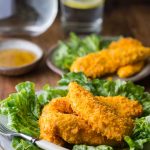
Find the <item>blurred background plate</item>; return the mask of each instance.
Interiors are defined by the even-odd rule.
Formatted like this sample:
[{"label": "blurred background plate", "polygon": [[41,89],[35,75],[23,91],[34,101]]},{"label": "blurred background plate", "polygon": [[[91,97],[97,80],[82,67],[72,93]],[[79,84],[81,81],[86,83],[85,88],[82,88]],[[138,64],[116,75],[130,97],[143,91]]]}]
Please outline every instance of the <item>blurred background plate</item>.
[{"label": "blurred background plate", "polygon": [[[138,81],[150,75],[150,59],[149,59],[142,70],[140,72],[133,76],[128,78],[120,78],[116,75],[111,75],[111,78],[115,80],[118,79],[126,81],[134,81],[132,82]],[[58,45],[56,45],[51,48],[47,57],[46,63],[49,68],[53,71],[59,75],[63,75],[63,74],[67,73],[67,72],[61,69],[55,65],[53,59],[58,47]],[[105,77],[102,78],[105,79]]]}]

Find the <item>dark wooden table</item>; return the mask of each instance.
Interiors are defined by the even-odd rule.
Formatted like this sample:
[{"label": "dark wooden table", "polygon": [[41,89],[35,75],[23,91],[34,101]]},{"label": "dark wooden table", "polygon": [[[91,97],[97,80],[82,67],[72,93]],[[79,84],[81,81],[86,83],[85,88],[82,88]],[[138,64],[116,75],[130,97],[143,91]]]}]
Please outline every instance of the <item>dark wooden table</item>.
[{"label": "dark wooden table", "polygon": [[[104,17],[104,21],[103,26],[102,35],[118,35],[131,36],[138,39],[142,41],[144,45],[149,46],[150,46],[150,5],[144,4],[132,4],[130,5],[124,5],[120,6],[106,7]],[[54,73],[50,70],[48,68],[43,60],[40,65],[37,69],[25,75],[16,77],[12,77],[0,76],[0,99],[2,99],[8,96],[8,94],[15,91],[14,86],[20,82],[25,81],[31,81],[36,83],[36,89],[39,90],[44,84],[48,83],[55,86],[56,82],[60,79],[60,76]],[[63,39],[65,38],[62,30],[60,25],[60,21],[59,17],[58,17],[52,27],[46,32],[42,35],[38,37],[22,37],[28,40],[30,40],[36,43],[40,46],[42,47],[46,54],[51,46],[57,43],[58,40]],[[150,91],[150,76],[136,83],[145,86],[146,90]]]}]

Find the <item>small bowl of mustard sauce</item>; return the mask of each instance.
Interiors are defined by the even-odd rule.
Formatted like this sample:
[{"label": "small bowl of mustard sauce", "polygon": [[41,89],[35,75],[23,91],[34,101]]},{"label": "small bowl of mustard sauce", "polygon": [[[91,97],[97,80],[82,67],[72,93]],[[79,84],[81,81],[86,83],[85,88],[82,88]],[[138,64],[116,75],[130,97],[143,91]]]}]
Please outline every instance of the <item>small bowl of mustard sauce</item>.
[{"label": "small bowl of mustard sauce", "polygon": [[30,71],[38,65],[43,56],[43,50],[37,45],[29,41],[24,40],[20,39],[7,39],[9,40],[4,40],[0,41],[0,74],[13,76],[20,75],[24,74]]}]

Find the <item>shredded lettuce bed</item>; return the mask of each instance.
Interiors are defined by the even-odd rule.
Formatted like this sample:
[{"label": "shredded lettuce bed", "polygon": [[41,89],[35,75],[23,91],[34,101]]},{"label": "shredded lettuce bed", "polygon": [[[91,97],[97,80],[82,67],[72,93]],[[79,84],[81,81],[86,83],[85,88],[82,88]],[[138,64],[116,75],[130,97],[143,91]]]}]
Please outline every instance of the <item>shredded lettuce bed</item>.
[{"label": "shredded lettuce bed", "polygon": [[73,148],[73,150],[113,150],[113,148],[109,146],[103,145],[98,146],[94,147],[94,146],[80,145],[75,145]]},{"label": "shredded lettuce bed", "polygon": [[93,34],[86,36],[83,38],[82,38],[78,36],[74,33],[71,33],[68,41],[65,42],[61,41],[58,43],[58,47],[55,51],[53,57],[53,63],[58,67],[61,69],[65,70],[65,71],[69,70],[70,67],[73,62],[77,57],[81,57],[93,52],[96,52],[102,50],[102,49],[107,47],[110,43],[111,42],[118,39],[120,37],[115,37],[107,39],[107,40],[100,36],[95,34]]},{"label": "shredded lettuce bed", "polygon": [[[111,96],[120,95],[128,97],[131,100],[136,99],[142,104],[144,112],[141,118],[136,118],[135,122],[135,126],[131,137],[127,136],[124,139],[130,149],[131,150],[138,150],[143,149],[143,145],[150,142],[150,93],[144,91],[144,88],[138,85],[136,85],[131,82],[126,82],[118,80],[116,81],[110,81],[97,79],[91,80],[86,77],[83,73],[68,73],[62,77],[62,79],[58,82],[58,86],[54,88],[48,85],[44,86],[42,91],[39,95],[35,91],[35,87],[34,83],[29,82],[25,82],[21,83],[16,86],[16,93],[11,94],[8,98],[0,102],[0,114],[6,115],[8,118],[8,126],[13,130],[17,132],[21,132],[30,135],[34,137],[39,137],[39,132],[38,121],[41,111],[45,104],[46,104],[53,98],[66,96],[68,89],[68,85],[72,80],[77,82],[95,95],[100,96],[98,95],[105,96]],[[15,150],[40,150],[37,147],[29,142],[19,138],[13,138],[12,145]],[[84,145],[74,145],[72,150],[113,150],[113,147],[105,145],[101,145],[96,147],[92,146]]]}]

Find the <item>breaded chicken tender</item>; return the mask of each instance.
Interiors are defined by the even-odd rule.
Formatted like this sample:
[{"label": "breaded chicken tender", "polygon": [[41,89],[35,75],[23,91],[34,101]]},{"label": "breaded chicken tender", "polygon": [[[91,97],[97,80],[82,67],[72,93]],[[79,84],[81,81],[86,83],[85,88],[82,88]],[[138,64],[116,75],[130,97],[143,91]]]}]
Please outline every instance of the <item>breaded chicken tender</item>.
[{"label": "breaded chicken tender", "polygon": [[130,135],[132,132],[134,124],[133,125],[133,120],[130,118],[123,117],[117,114],[115,110],[111,107],[110,107],[103,102],[102,102],[95,97],[90,92],[86,90],[75,82],[73,82],[69,84],[69,92],[67,96],[72,107],[73,111],[86,121],[87,121],[88,125],[90,125],[93,131],[95,131],[103,136],[106,136],[108,140],[109,139],[119,141],[121,141],[125,135]]},{"label": "breaded chicken tender", "polygon": [[139,117],[142,113],[142,107],[137,101],[133,100],[132,101],[125,97],[121,96],[107,97],[97,96],[93,96],[90,92],[86,90],[75,82],[71,82],[69,86],[69,91],[67,97],[57,98],[52,100],[43,108],[42,113],[39,120],[40,132],[40,138],[54,143],[63,146],[67,143],[74,144],[100,145],[105,144],[103,145],[117,146],[119,143],[120,147],[123,143],[123,139],[126,135],[130,136],[134,127],[134,118]]},{"label": "breaded chicken tender", "polygon": [[148,47],[144,47],[141,43],[134,39],[130,38],[121,38],[120,40],[111,44],[108,48],[96,53],[91,53],[83,57],[80,57],[75,60],[72,65],[70,69],[73,72],[83,72],[86,76],[94,78],[103,76],[107,74],[115,73],[118,69],[127,65],[130,65],[149,58],[150,56],[150,48]]},{"label": "breaded chicken tender", "polygon": [[118,69],[117,74],[120,78],[126,78],[132,76],[137,73],[141,71],[144,66],[144,61],[140,61],[140,62],[133,64],[122,67]]},{"label": "breaded chicken tender", "polygon": [[127,48],[131,47],[131,49],[134,45],[134,47],[138,47],[143,46],[141,42],[135,39],[131,38],[122,38],[118,41],[115,41],[111,42],[111,43],[108,47],[109,49],[122,48]]},{"label": "breaded chicken tender", "polygon": [[137,117],[141,116],[143,111],[142,108],[142,106],[138,101],[134,100],[129,100],[128,98],[121,96],[108,97],[96,96],[96,97],[99,101],[108,105],[116,110],[119,116],[120,115],[126,117],[136,118]]},{"label": "breaded chicken tender", "polygon": [[113,140],[110,140],[100,134],[96,133],[95,131],[91,130],[91,128],[87,123],[87,122],[80,117],[75,114],[73,114],[73,111],[69,102],[66,98],[59,98],[52,100],[49,104],[45,106],[42,112],[42,114],[39,121],[40,129],[40,138],[44,139],[46,140],[63,146],[66,142],[72,144],[83,144],[94,145],[105,144],[113,146],[117,144],[117,142]]},{"label": "breaded chicken tender", "polygon": [[[133,64],[129,64],[125,66],[119,68],[117,72],[117,75],[121,78],[126,78],[131,76],[141,71],[144,66],[144,61],[141,61]],[[126,49],[130,47],[132,48],[133,46],[135,47],[139,47],[143,46],[141,42],[137,40],[135,40],[131,38],[125,38],[121,40],[119,41],[121,42],[116,41],[112,42],[109,46],[108,49],[114,49],[122,47],[120,48],[125,49]]]}]

